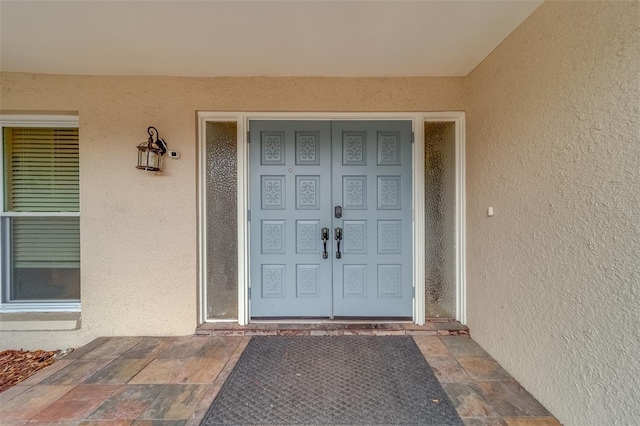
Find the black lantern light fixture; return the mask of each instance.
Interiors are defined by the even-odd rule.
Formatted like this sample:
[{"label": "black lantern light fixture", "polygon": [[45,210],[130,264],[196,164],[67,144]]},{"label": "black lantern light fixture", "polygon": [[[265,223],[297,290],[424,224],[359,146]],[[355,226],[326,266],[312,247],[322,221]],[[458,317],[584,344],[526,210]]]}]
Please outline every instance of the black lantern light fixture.
[{"label": "black lantern light fixture", "polygon": [[160,171],[162,167],[162,157],[167,151],[167,145],[164,140],[160,138],[157,129],[151,125],[148,129],[149,138],[147,142],[142,143],[137,146],[138,152],[138,164],[136,168],[149,171]]}]

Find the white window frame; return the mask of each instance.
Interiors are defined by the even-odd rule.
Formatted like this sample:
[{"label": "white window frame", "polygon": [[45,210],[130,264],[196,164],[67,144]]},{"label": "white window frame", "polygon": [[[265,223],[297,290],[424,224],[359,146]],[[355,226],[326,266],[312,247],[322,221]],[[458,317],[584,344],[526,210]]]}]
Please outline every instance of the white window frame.
[{"label": "white window frame", "polygon": [[[248,146],[247,133],[251,120],[401,120],[412,121],[415,141],[413,145],[413,256],[414,297],[413,310],[413,322],[422,326],[425,322],[425,298],[416,295],[425,295],[425,263],[424,160],[424,122],[451,122],[455,123],[456,167],[456,210],[455,214],[456,266],[456,319],[462,323],[466,324],[466,285],[465,222],[465,112],[444,112],[360,113],[283,113],[237,112],[198,112],[198,133],[199,173],[198,181],[199,219],[199,293],[199,323],[212,322],[236,322],[243,326],[250,322],[248,256],[249,237],[248,226]],[[238,318],[233,320],[215,320],[206,318],[207,299],[206,280],[206,177],[206,122],[235,121],[237,125],[237,184],[238,238]]]},{"label": "white window frame", "polygon": [[[3,264],[7,264],[5,256],[9,256],[9,253],[2,252],[3,260],[0,264],[0,279],[2,295],[2,300],[0,304],[0,313],[9,312],[81,312],[81,300],[68,300],[64,301],[46,300],[25,302],[21,301],[9,301],[9,271],[3,270]],[[72,115],[0,115],[0,128],[11,127],[40,127],[63,128],[79,128],[79,121],[78,116]],[[2,129],[0,156],[0,219],[7,217],[80,217],[80,212],[6,212],[4,203],[5,197],[4,166],[4,132]],[[3,234],[3,227],[0,225],[0,245],[4,244],[4,239],[8,237]]]}]

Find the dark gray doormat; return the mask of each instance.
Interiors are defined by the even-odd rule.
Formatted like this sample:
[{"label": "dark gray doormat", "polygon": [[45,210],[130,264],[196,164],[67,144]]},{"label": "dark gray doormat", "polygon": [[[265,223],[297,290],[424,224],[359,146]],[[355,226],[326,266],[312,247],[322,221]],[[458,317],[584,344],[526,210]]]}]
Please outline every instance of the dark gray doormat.
[{"label": "dark gray doormat", "polygon": [[411,336],[344,336],[292,337],[260,336],[252,339],[207,412],[201,425],[239,424],[326,425],[450,425],[463,426],[462,421]]}]

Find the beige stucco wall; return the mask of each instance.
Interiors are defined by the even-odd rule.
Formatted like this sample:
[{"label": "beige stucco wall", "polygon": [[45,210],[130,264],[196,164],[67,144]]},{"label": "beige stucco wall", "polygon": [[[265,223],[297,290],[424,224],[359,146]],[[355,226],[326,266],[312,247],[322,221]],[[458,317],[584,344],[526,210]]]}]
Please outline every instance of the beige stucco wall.
[{"label": "beige stucco wall", "polygon": [[[322,78],[188,78],[56,76],[5,73],[0,76],[0,105],[3,112],[78,112],[80,121],[82,328],[76,331],[0,333],[0,347],[57,348],[77,346],[97,336],[128,335],[186,335],[194,332],[197,320],[197,214],[196,165],[197,111],[426,111],[463,110],[465,104],[463,78],[455,78],[338,79]],[[135,169],[137,144],[146,141],[148,125],[155,125],[172,150],[180,151],[180,160],[166,159],[164,173],[156,175]]]},{"label": "beige stucco wall", "polygon": [[[467,292],[468,322],[474,338],[566,425],[638,424],[640,416],[640,2],[546,2],[518,28],[468,77],[469,101],[467,112]],[[495,217],[487,217],[487,206],[495,207]]]}]

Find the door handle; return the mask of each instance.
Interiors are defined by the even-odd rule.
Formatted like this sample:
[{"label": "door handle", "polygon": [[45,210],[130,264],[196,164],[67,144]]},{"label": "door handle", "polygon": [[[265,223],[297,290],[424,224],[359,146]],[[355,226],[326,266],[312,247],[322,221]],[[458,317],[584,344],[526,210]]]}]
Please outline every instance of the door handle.
[{"label": "door handle", "polygon": [[341,259],[340,242],[342,239],[342,228],[338,227],[334,229],[335,235],[335,239],[337,242],[337,248],[336,255],[336,259]]},{"label": "door handle", "polygon": [[321,229],[321,238],[323,242],[324,249],[322,255],[323,259],[327,259],[328,257],[327,246],[327,242],[329,239],[329,228],[325,228],[327,227]]}]

